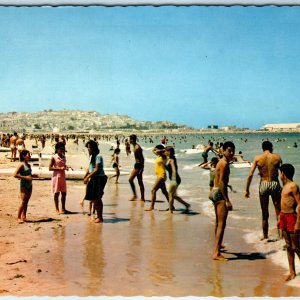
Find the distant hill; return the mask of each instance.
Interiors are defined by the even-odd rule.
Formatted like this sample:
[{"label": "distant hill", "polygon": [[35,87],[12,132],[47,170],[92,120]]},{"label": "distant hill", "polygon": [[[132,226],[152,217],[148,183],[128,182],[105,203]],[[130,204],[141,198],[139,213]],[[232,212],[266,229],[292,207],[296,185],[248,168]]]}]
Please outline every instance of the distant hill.
[{"label": "distant hill", "polygon": [[88,132],[107,131],[120,130],[124,131],[141,130],[151,130],[174,129],[187,130],[193,128],[183,125],[179,125],[175,123],[167,121],[160,121],[156,122],[146,121],[138,121],[126,115],[110,114],[101,114],[95,111],[65,110],[60,110],[56,111],[52,110],[44,110],[46,111],[32,113],[24,112],[18,112],[0,113],[0,131],[3,132],[52,132],[54,128],[58,128],[60,132]]}]

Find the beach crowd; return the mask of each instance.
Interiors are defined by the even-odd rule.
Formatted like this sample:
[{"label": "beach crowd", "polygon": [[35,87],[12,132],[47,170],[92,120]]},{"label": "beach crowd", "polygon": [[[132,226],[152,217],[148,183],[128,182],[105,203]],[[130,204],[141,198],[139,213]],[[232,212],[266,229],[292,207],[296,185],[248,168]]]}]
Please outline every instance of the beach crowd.
[{"label": "beach crowd", "polygon": [[[198,166],[210,170],[209,186],[210,190],[208,197],[213,203],[215,215],[215,228],[214,232],[215,244],[213,251],[212,258],[218,261],[228,261],[222,253],[224,248],[223,240],[228,214],[234,208],[228,196],[228,188],[233,188],[229,185],[230,167],[233,162],[242,163],[247,162],[251,165],[248,176],[245,181],[245,197],[250,198],[250,186],[256,169],[260,177],[259,195],[262,218],[262,239],[268,239],[269,223],[269,200],[271,199],[275,209],[279,236],[285,239],[289,269],[289,273],[284,279],[288,281],[296,277],[295,260],[296,254],[300,259],[300,196],[299,187],[293,180],[295,169],[291,163],[283,163],[281,156],[273,152],[273,144],[267,140],[262,142],[262,152],[255,157],[252,163],[243,160],[243,152],[235,153],[235,145],[231,140],[215,144],[210,139],[202,152],[203,162]],[[1,134],[1,147],[10,148],[11,156],[11,161],[19,160],[20,162],[14,173],[14,177],[20,179],[20,191],[21,203],[18,210],[17,221],[21,224],[27,221],[26,215],[29,201],[32,193],[32,179],[36,177],[30,165],[31,154],[25,144],[26,138],[35,140],[36,145],[41,144],[41,148],[45,147],[46,141],[50,139],[54,154],[52,156],[49,163],[49,170],[53,172],[51,183],[56,214],[70,214],[66,207],[67,190],[66,173],[68,169],[66,154],[66,143],[70,138],[76,144],[80,140],[84,143],[89,155],[89,164],[83,179],[86,189],[82,204],[84,200],[89,201],[89,215],[95,214],[93,223],[103,223],[103,203],[102,199],[108,178],[105,173],[103,160],[97,139],[108,140],[112,139],[116,142],[111,161],[115,174],[110,178],[115,178],[115,183],[118,184],[120,173],[119,155],[120,151],[120,143],[124,144],[127,157],[133,153],[134,159],[134,164],[128,180],[133,196],[128,200],[145,202],[145,189],[143,181],[143,176],[145,161],[142,148],[138,141],[138,137],[134,134],[127,136],[116,136],[104,135],[96,137],[81,135],[69,135],[65,136],[60,134],[42,135],[18,135],[16,132],[12,134]],[[189,214],[191,205],[177,195],[177,190],[181,183],[175,151],[175,144],[169,145],[167,137],[163,137],[160,144],[153,146],[153,152],[155,156],[155,179],[151,191],[151,199],[149,207],[145,208],[145,212],[154,211],[156,202],[157,193],[160,189],[168,204],[167,211],[172,214],[175,209],[175,200],[185,207],[185,212]],[[215,155],[209,162],[208,155],[210,151]],[[149,136],[148,143],[153,144],[153,139]],[[139,187],[139,194],[136,189],[135,178]]]}]

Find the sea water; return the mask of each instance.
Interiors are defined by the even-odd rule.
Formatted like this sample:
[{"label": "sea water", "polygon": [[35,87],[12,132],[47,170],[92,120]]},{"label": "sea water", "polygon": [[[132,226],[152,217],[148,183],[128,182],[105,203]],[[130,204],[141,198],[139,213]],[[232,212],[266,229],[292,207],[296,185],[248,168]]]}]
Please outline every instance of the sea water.
[{"label": "sea water", "polygon": [[[283,163],[291,163],[295,168],[295,172],[294,181],[300,185],[300,147],[294,147],[295,143],[300,145],[300,133],[252,133],[250,134],[202,134],[167,136],[168,140],[167,145],[171,145],[175,146],[176,155],[182,182],[178,190],[178,194],[185,200],[190,203],[203,214],[207,215],[213,224],[215,216],[213,205],[208,198],[209,188],[209,170],[202,169],[198,166],[203,160],[201,154],[201,150],[197,153],[184,152],[185,149],[190,149],[194,146],[201,145],[207,145],[208,141],[216,142],[233,141],[236,147],[236,155],[240,151],[242,151],[244,159],[252,162],[255,156],[262,153],[262,142],[268,140],[272,142],[273,146],[273,153],[277,153],[282,157]],[[270,198],[269,209],[270,214],[269,221],[269,240],[261,241],[262,234],[261,219],[261,212],[258,193],[259,183],[260,178],[256,170],[250,188],[250,198],[246,199],[244,196],[247,178],[250,168],[235,168],[231,167],[230,180],[230,184],[233,188],[232,193],[229,189],[229,196],[233,204],[234,209],[229,214],[227,225],[240,230],[245,241],[250,244],[254,245],[255,249],[263,255],[270,258],[275,262],[288,270],[288,264],[284,247],[284,241],[278,238],[276,219],[274,207]],[[153,143],[149,144],[149,138],[145,137],[138,141],[143,148],[146,162],[145,171],[145,181],[154,182],[155,177],[153,172],[155,156],[152,151],[153,147],[160,142],[161,136],[152,136]],[[289,284],[300,286],[300,282],[294,280]],[[209,159],[216,155],[209,151]],[[296,266],[299,271],[299,265],[296,258]]]}]

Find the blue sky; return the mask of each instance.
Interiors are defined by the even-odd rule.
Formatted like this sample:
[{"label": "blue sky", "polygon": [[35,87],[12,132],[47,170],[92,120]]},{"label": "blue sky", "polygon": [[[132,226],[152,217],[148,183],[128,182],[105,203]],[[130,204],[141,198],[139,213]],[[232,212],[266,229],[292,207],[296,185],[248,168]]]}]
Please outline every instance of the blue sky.
[{"label": "blue sky", "polygon": [[33,112],[48,109],[70,109],[93,110],[103,114],[126,114],[138,120],[166,120],[201,128],[213,123],[220,126],[235,125],[241,127],[258,128],[267,123],[280,123],[299,122],[300,96],[300,7],[193,7],[58,7],[34,7],[28,8],[0,7],[0,112],[23,111]]}]

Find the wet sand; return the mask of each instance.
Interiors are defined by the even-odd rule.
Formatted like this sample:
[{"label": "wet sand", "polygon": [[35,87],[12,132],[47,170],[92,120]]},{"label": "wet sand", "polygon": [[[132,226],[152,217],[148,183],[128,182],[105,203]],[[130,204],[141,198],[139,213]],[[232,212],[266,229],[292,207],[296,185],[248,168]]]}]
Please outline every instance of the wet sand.
[{"label": "wet sand", "polygon": [[[53,197],[50,187],[50,181],[34,181],[32,198],[29,203],[28,218],[30,222],[17,225],[16,216],[19,200],[19,181],[11,177],[1,177],[0,228],[0,295],[5,296],[142,296],[215,296],[220,297],[239,296],[243,297],[260,296],[299,296],[299,289],[287,285],[281,280],[285,270],[273,264],[244,241],[239,230],[230,228],[230,217],[225,234],[226,251],[224,255],[230,259],[226,262],[219,262],[211,260],[214,226],[210,219],[202,214],[199,207],[193,204],[191,213],[186,214],[178,203],[173,216],[164,210],[167,206],[159,192],[155,211],[147,212],[143,210],[150,202],[128,201],[132,194],[126,176],[122,176],[118,185],[112,179],[107,184],[104,197],[104,224],[94,224],[90,217],[84,214],[79,203],[84,194],[84,186],[82,182],[68,181],[67,208],[75,213],[67,215],[57,215],[54,208]],[[1,152],[0,167],[17,166],[18,162],[12,163],[6,161]],[[122,158],[125,167],[133,165],[132,158]],[[146,184],[146,196],[149,201],[151,186]]]}]

